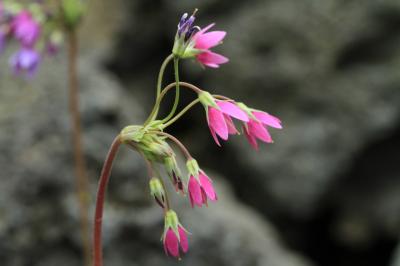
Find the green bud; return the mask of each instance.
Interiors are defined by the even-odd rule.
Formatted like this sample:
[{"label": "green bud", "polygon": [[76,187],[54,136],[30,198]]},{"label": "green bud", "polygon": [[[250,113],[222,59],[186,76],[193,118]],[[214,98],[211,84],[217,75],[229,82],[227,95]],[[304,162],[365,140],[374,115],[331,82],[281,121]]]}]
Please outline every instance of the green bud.
[{"label": "green bud", "polygon": [[164,157],[172,156],[173,152],[170,146],[164,141],[161,142],[152,142],[147,145],[148,150],[152,152],[157,155]]},{"label": "green bud", "polygon": [[125,143],[130,141],[139,142],[144,138],[145,132],[141,126],[131,125],[132,126],[128,126],[122,129],[120,134],[121,136],[121,140],[124,144]]},{"label": "green bud", "polygon": [[175,156],[170,156],[165,158],[164,163],[165,168],[168,174],[169,175],[171,175],[174,171],[178,176],[179,174],[179,168],[177,164]]},{"label": "green bud", "polygon": [[80,22],[85,11],[85,6],[82,0],[62,0],[62,5],[61,5],[64,18],[64,22],[66,26],[70,29],[74,29]]},{"label": "green bud", "polygon": [[165,198],[166,200],[165,193],[166,193],[162,184],[161,180],[158,178],[152,177],[149,183],[151,196],[152,195],[155,199],[156,201],[163,209],[165,206]]},{"label": "green bud", "polygon": [[214,98],[210,93],[206,91],[203,91],[198,94],[198,97],[200,101],[203,105],[203,106],[207,107],[210,106],[219,109],[218,105],[216,103]]},{"label": "green bud", "polygon": [[193,159],[189,159],[186,163],[187,169],[189,174],[192,175],[197,178],[198,174],[200,171],[200,169],[198,164],[196,160],[192,158]]}]

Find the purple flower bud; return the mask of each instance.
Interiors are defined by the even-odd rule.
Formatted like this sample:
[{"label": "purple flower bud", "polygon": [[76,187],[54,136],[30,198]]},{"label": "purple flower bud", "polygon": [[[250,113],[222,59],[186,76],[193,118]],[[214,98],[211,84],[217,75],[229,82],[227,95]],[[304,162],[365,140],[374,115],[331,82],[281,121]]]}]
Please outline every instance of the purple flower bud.
[{"label": "purple flower bud", "polygon": [[20,50],[11,57],[9,62],[12,69],[15,75],[20,75],[25,74],[27,78],[31,78],[35,74],[37,69],[40,62],[40,57],[39,53],[32,49],[24,48]]}]

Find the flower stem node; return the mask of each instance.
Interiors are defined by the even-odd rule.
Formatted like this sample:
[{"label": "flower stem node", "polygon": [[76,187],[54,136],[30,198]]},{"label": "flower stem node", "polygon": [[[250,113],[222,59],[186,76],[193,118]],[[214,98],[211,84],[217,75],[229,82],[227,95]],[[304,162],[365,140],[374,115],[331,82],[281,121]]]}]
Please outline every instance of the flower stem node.
[{"label": "flower stem node", "polygon": [[162,183],[160,179],[155,177],[152,177],[149,183],[150,189],[151,196],[152,195],[157,203],[158,205],[159,203],[160,207],[165,208],[166,206],[166,197],[164,188]]}]

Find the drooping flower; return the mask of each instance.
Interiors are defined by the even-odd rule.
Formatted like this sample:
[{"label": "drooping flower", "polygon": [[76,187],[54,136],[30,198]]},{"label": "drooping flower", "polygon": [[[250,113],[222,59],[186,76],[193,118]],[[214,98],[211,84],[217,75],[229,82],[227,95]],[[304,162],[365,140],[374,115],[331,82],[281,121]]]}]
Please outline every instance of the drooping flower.
[{"label": "drooping flower", "polygon": [[176,258],[180,258],[180,249],[185,254],[188,250],[188,243],[187,232],[185,228],[180,224],[176,213],[172,210],[168,210],[165,215],[165,225],[164,232],[162,238],[163,243],[165,252],[167,255],[172,256]]},{"label": "drooping flower", "polygon": [[220,64],[228,63],[229,59],[219,54],[210,51],[209,49],[216,46],[220,44],[226,35],[226,31],[216,31],[206,32],[216,24],[211,24],[197,32],[193,37],[194,44],[194,48],[201,51],[200,53],[196,55],[197,60],[202,64],[206,66],[214,68],[218,68]]},{"label": "drooping flower", "polygon": [[196,160],[190,159],[187,163],[188,173],[189,171],[189,178],[188,189],[189,199],[192,207],[196,206],[201,207],[208,204],[208,200],[212,201],[216,201],[218,198],[212,183],[212,181],[199,167]]},{"label": "drooping flower", "polygon": [[248,122],[243,125],[243,130],[248,141],[252,147],[256,150],[258,150],[258,146],[257,139],[258,139],[266,143],[272,143],[273,141],[271,136],[267,128],[267,126],[279,129],[282,129],[282,127],[280,119],[265,112],[253,109],[248,107],[242,103],[239,103],[238,106],[240,106],[243,110],[247,112],[250,118]]},{"label": "drooping flower", "polygon": [[15,75],[18,75],[25,74],[28,78],[33,76],[36,72],[37,69],[40,62],[40,57],[39,53],[32,49],[23,48],[17,52],[11,57],[9,62],[12,69]]},{"label": "drooping flower", "polygon": [[19,40],[21,44],[25,47],[33,47],[39,37],[40,33],[40,26],[33,18],[30,12],[26,11],[22,11],[16,16],[15,16],[11,24],[11,30],[17,40]]},{"label": "drooping flower", "polygon": [[232,118],[235,118],[243,122],[248,122],[249,118],[247,114],[240,108],[234,103],[229,101],[223,101],[214,99],[212,95],[204,91],[199,94],[199,98],[206,110],[207,116],[207,121],[211,134],[215,141],[218,146],[221,146],[218,137],[224,140],[228,139],[229,134],[237,134],[238,132],[236,129]]}]

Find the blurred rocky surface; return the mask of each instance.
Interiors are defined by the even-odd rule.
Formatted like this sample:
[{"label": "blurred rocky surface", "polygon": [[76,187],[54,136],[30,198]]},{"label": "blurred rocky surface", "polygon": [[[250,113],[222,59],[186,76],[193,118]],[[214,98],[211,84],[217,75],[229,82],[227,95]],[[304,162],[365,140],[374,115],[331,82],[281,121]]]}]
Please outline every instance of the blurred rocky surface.
[{"label": "blurred rocky surface", "polygon": [[389,266],[399,266],[400,264],[400,245],[399,245],[396,250],[396,251],[393,255],[393,260],[391,265]]}]

